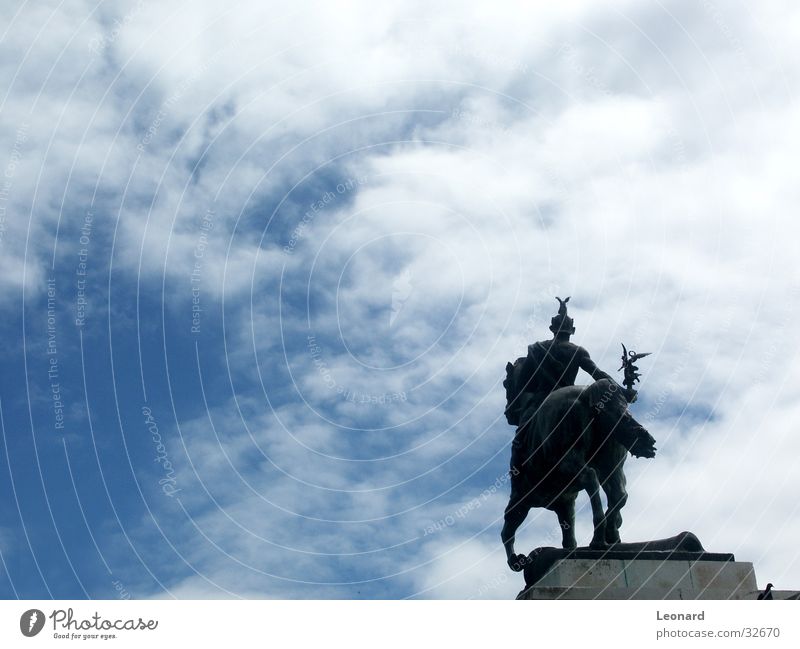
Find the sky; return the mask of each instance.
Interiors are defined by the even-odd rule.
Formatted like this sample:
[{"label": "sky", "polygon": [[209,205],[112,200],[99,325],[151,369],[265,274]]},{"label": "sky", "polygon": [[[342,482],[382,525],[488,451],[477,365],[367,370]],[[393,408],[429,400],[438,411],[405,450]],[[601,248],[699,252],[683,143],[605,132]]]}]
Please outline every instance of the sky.
[{"label": "sky", "polygon": [[[707,549],[754,563],[759,586],[800,588],[798,485],[800,368],[795,323],[800,312],[797,164],[800,7],[791,2],[602,0],[563,2],[137,2],[12,2],[0,20],[0,357],[0,598],[513,598],[524,584],[506,565],[499,534],[509,489],[507,470],[514,430],[503,418],[505,365],[547,332],[559,296],[569,295],[577,342],[610,374],[619,367],[620,344],[653,354],[642,361],[641,395],[631,411],[658,440],[655,460],[629,458],[622,539],[635,542],[693,530]],[[555,514],[535,509],[518,533],[518,552],[560,542]],[[578,542],[592,538],[586,494],[579,496]]]}]

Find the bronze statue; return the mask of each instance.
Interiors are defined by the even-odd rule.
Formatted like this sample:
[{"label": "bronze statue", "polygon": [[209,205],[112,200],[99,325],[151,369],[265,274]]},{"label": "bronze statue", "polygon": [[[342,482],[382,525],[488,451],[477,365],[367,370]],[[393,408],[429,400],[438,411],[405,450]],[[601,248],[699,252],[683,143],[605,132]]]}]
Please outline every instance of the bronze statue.
[{"label": "bronze statue", "polygon": [[[627,499],[623,466],[628,452],[637,457],[655,457],[655,439],[627,412],[627,405],[637,399],[633,384],[639,379],[634,361],[647,355],[623,350],[624,388],[596,366],[585,349],[569,341],[575,331],[573,320],[567,313],[568,298],[559,301],[558,314],[551,319],[552,339],[529,345],[527,355],[506,366],[507,420],[517,427],[511,454],[511,493],[501,534],[510,568],[517,571],[524,569],[526,556],[514,553],[515,533],[532,507],[544,507],[555,512],[562,530],[562,546],[573,550],[577,545],[574,528],[575,502],[579,491],[585,490],[590,498],[594,527],[590,548],[603,549],[620,542],[621,510]],[[579,369],[586,371],[595,381],[589,386],[574,385]],[[607,509],[603,512],[600,488],[606,493]]]}]

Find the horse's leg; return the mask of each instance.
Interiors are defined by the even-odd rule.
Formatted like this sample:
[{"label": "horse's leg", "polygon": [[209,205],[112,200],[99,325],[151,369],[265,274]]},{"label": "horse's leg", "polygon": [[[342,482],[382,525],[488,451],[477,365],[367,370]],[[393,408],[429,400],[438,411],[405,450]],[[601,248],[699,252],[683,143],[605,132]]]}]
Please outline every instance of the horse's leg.
[{"label": "horse's leg", "polygon": [[504,525],[501,532],[501,538],[504,545],[507,557],[507,562],[510,568],[516,572],[520,571],[524,568],[525,555],[519,555],[515,553],[514,545],[515,541],[515,533],[525,519],[529,510],[524,504],[512,497],[505,511],[504,520]]},{"label": "horse's leg", "polygon": [[557,515],[562,534],[562,548],[570,550],[575,549],[577,545],[575,534],[575,496],[571,497],[563,497],[554,505],[554,510]]},{"label": "horse's leg", "polygon": [[627,501],[626,480],[623,470],[623,465],[627,452],[622,446],[618,446],[620,453],[608,455],[616,455],[614,466],[602,482],[602,486],[607,498],[608,507],[605,516],[606,521],[605,538],[608,543],[612,544],[621,542],[619,532],[622,522],[621,510]]},{"label": "horse's leg", "polygon": [[595,470],[588,466],[585,466],[580,473],[579,478],[582,486],[587,492],[589,496],[592,512],[594,528],[594,532],[592,540],[590,544],[590,548],[603,548],[607,547],[605,539],[605,519],[600,492],[600,484]]}]

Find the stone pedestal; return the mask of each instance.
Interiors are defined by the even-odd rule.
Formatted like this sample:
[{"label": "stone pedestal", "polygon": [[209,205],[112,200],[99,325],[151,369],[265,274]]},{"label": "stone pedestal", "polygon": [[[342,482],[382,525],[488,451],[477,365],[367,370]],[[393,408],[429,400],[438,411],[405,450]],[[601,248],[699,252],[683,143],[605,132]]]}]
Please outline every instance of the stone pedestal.
[{"label": "stone pedestal", "polygon": [[721,557],[697,558],[683,556],[679,558],[664,557],[592,558],[573,558],[557,559],[547,572],[519,594],[517,599],[581,599],[609,599],[613,600],[636,599],[756,599],[758,592],[752,563],[734,561],[732,555],[721,555]]},{"label": "stone pedestal", "polygon": [[768,585],[769,594],[758,589],[752,563],[735,561],[733,554],[707,552],[692,532],[683,532],[671,538],[635,543],[617,543],[605,549],[579,548],[573,550],[551,547],[537,548],[522,561],[526,586],[516,599],[539,600],[567,599],[572,600],[600,599],[621,600],[633,599],[644,600],[678,599],[753,600],[761,596],[770,599],[800,599],[800,592],[771,590],[772,584]]}]

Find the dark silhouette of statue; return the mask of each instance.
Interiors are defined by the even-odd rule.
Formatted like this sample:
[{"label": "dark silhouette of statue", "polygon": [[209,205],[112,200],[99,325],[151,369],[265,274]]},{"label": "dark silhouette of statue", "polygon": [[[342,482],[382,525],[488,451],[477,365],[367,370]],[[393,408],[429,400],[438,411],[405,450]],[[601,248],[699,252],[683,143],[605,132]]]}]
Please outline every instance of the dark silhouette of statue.
[{"label": "dark silhouette of statue", "polygon": [[[510,424],[517,426],[511,454],[511,493],[501,534],[510,567],[515,570],[523,569],[526,558],[514,551],[515,533],[532,507],[543,507],[556,512],[562,532],[562,545],[566,550],[577,547],[574,528],[575,504],[578,492],[586,490],[591,504],[594,527],[590,548],[601,549],[620,542],[621,510],[627,499],[623,466],[628,452],[637,457],[655,457],[655,439],[627,412],[627,405],[637,398],[633,385],[638,378],[634,361],[646,355],[623,350],[624,387],[597,367],[586,350],[569,341],[575,331],[573,320],[567,313],[568,298],[559,301],[558,314],[551,319],[552,339],[529,345],[527,355],[508,365],[506,382],[507,400],[506,416]],[[590,385],[576,386],[575,380],[581,368],[595,380]],[[606,493],[607,509],[603,512],[600,488]]]}]

